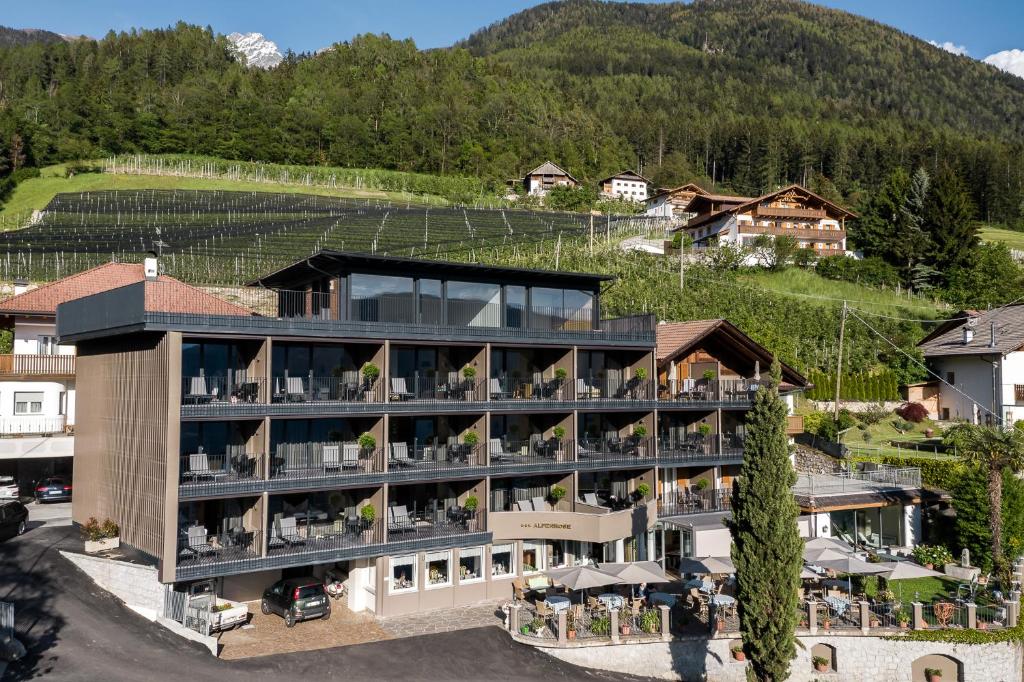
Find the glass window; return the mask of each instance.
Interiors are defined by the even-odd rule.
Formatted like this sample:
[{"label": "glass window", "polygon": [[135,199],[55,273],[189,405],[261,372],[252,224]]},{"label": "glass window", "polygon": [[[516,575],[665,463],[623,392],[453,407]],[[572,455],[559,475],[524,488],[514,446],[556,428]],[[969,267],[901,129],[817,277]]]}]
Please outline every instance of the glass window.
[{"label": "glass window", "polygon": [[472,547],[459,550],[459,577],[460,583],[469,583],[483,580],[483,559],[484,547]]},{"label": "glass window", "polygon": [[15,406],[14,413],[17,415],[42,414],[43,392],[15,392]]},{"label": "glass window", "polygon": [[515,575],[516,571],[514,560],[513,544],[492,545],[491,552],[491,575],[495,578],[511,577]]},{"label": "glass window", "polygon": [[526,309],[527,299],[526,288],[522,286],[505,286],[505,293],[506,300],[505,311],[505,324],[507,327],[518,328],[526,327]]},{"label": "glass window", "polygon": [[542,541],[524,541],[523,546],[522,555],[523,573],[533,573],[545,570],[546,548],[546,544]]},{"label": "glass window", "polygon": [[443,322],[442,315],[442,284],[440,280],[430,280],[424,279],[419,281],[419,301],[420,321],[425,324],[440,324]]},{"label": "glass window", "polygon": [[450,586],[452,582],[450,567],[451,565],[451,551],[426,552],[426,560],[427,588]]},{"label": "glass window", "polygon": [[416,567],[417,558],[415,554],[406,556],[392,557],[390,562],[391,564],[391,582],[390,593],[399,593],[417,590],[416,581],[417,574]]},{"label": "glass window", "polygon": [[351,274],[350,279],[350,287],[353,319],[361,321],[402,322],[414,322],[414,282],[413,278],[364,274]]},{"label": "glass window", "polygon": [[884,546],[902,546],[903,508],[901,505],[894,505],[881,508],[879,513],[880,521],[881,544]]},{"label": "glass window", "polygon": [[448,323],[453,325],[471,326],[496,327],[500,325],[500,286],[495,284],[449,281],[447,285],[448,315]]}]

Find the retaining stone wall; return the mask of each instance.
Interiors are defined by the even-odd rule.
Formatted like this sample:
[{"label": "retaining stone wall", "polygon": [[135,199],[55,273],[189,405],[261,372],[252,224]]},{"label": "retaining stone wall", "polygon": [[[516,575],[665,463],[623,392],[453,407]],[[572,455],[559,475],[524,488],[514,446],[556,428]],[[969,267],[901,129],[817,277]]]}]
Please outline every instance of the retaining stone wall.
[{"label": "retaining stone wall", "polygon": [[163,615],[165,587],[159,582],[157,568],[72,552],[60,551],[61,555],[86,573],[98,586],[111,593],[130,606],[153,612],[153,617]]},{"label": "retaining stone wall", "polygon": [[[797,656],[792,663],[789,682],[811,682],[825,680],[841,680],[845,682],[919,682],[912,676],[912,664],[918,658],[931,654],[940,654],[960,660],[963,672],[962,682],[1022,682],[1022,666],[1024,662],[1024,646],[1008,643],[972,645],[886,640],[877,637],[799,636],[803,646],[797,646]],[[545,652],[567,662],[581,666],[668,680],[720,682],[746,682],[746,664],[733,660],[730,651],[733,640],[728,638],[714,639],[690,638],[655,643],[569,649],[545,648]],[[822,642],[835,648],[836,672],[818,673],[811,665],[811,648]],[[944,678],[944,682],[957,681]]]}]

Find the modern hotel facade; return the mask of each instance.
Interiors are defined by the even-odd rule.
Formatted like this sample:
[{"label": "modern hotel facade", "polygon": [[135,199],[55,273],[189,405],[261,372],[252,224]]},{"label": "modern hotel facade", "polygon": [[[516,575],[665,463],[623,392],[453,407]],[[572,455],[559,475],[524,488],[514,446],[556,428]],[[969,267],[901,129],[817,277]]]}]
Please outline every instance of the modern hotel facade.
[{"label": "modern hotel facade", "polygon": [[[512,579],[589,561],[660,560],[668,553],[693,555],[681,547],[666,547],[658,510],[676,520],[728,510],[728,486],[742,456],[742,412],[749,408],[768,354],[745,343],[735,358],[698,355],[658,354],[660,331],[651,315],[602,319],[601,276],[322,252],[260,280],[235,296],[247,305],[232,305],[187,286],[152,279],[66,303],[57,308],[60,340],[77,345],[80,403],[76,449],[74,521],[110,517],[122,526],[121,542],[153,558],[162,582],[179,586],[212,577],[225,598],[253,599],[280,576],[338,571],[348,576],[350,607],[384,616],[510,597]],[[792,391],[803,379],[787,369]]]}]

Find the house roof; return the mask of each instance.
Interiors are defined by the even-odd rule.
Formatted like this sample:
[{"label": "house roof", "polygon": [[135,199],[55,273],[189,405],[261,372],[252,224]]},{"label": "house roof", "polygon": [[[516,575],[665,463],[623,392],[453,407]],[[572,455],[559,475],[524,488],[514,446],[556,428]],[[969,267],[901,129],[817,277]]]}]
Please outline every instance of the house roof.
[{"label": "house roof", "polygon": [[546,161],[525,175],[527,176],[536,175],[564,175],[578,183],[577,179],[565,170],[556,164],[550,161]]},{"label": "house roof", "polygon": [[[1024,347],[1024,303],[997,308],[989,311],[963,310],[938,327],[920,341],[918,346],[926,357],[1003,354],[1019,350]],[[965,344],[963,331],[970,323],[974,333],[973,338]]]},{"label": "house roof", "polygon": [[[764,372],[768,372],[773,356],[766,348],[759,344],[726,319],[712,319],[681,322],[664,322],[656,326],[657,341],[656,352],[657,363],[661,365],[675,358],[689,353],[698,343],[714,334],[719,336],[717,341],[728,345],[734,350],[754,361],[760,361]],[[810,386],[810,382],[798,372],[782,362],[783,384],[795,388],[805,388]]]},{"label": "house roof", "polygon": [[648,201],[662,196],[675,194],[685,192],[693,192],[699,195],[706,195],[708,192],[695,183],[688,183],[686,184],[672,188],[661,188],[649,197]]},{"label": "house roof", "polygon": [[598,181],[598,185],[607,181],[619,178],[624,178],[638,180],[642,181],[650,185],[650,181],[646,178],[638,173],[630,170],[625,170],[613,175],[609,176]]},{"label": "house roof", "polygon": [[844,217],[856,217],[855,213],[824,198],[797,184],[792,184],[756,198],[738,197],[732,197],[725,195],[696,195],[687,208],[697,208],[699,213],[700,204],[706,202],[713,203],[726,203],[730,205],[697,217],[690,221],[687,227],[695,227],[709,222],[727,214],[741,213],[755,206],[781,194],[795,190],[805,194],[810,198],[820,202],[823,206]]},{"label": "house roof", "polygon": [[[57,306],[62,303],[144,281],[143,265],[139,263],[106,263],[0,301],[0,315],[19,315],[56,316]],[[198,312],[217,315],[250,315],[250,310],[229,303],[169,276],[159,275],[161,285],[151,297],[147,289],[147,310],[163,312]]]}]

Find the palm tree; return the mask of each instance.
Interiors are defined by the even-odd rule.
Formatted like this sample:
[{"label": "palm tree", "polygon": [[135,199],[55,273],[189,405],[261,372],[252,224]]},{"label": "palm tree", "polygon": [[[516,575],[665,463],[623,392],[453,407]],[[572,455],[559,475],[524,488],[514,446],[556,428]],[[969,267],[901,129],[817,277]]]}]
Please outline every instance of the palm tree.
[{"label": "palm tree", "polygon": [[1003,472],[1007,467],[1016,472],[1024,468],[1024,433],[1021,429],[992,427],[962,423],[952,427],[946,436],[956,447],[966,463],[979,466],[985,470],[988,480],[989,510],[992,533],[992,554],[996,572],[1005,580],[1007,567],[1002,553],[1002,492]]}]

